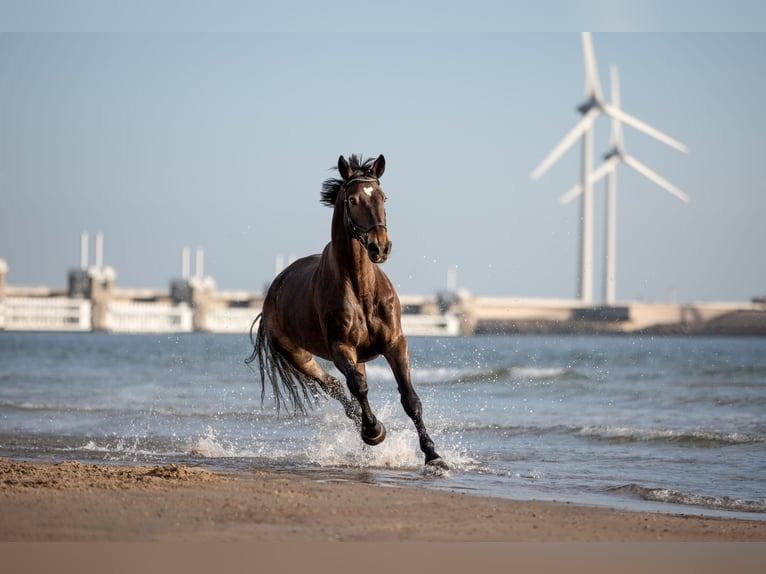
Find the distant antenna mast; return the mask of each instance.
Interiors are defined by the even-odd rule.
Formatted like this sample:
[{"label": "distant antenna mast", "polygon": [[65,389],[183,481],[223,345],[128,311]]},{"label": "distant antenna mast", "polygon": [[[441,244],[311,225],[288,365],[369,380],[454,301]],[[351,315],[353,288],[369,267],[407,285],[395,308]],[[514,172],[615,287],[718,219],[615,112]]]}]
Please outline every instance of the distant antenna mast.
[{"label": "distant antenna mast", "polygon": [[96,237],[96,267],[100,273],[103,269],[103,232],[97,232]]},{"label": "distant antenna mast", "polygon": [[447,273],[447,292],[453,293],[457,291],[457,267],[449,267]]},{"label": "distant antenna mast", "polygon": [[196,250],[196,261],[195,266],[196,276],[198,279],[202,279],[204,274],[204,252],[202,248],[198,247]]},{"label": "distant antenna mast", "polygon": [[89,237],[87,231],[83,231],[81,234],[81,269],[86,272],[88,265],[88,247]]},{"label": "distant antenna mast", "polygon": [[181,275],[183,280],[188,280],[190,271],[190,247],[186,246],[182,248],[182,271]]}]

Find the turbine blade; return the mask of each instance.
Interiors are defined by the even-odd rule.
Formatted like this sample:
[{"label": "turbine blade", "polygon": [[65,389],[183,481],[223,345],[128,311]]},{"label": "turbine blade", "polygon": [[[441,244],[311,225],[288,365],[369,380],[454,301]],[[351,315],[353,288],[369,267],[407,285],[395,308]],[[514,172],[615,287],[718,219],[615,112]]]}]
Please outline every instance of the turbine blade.
[{"label": "turbine blade", "polygon": [[610,66],[611,78],[611,86],[612,104],[617,108],[621,108],[620,96],[619,77],[618,67],[615,65]]},{"label": "turbine blade", "polygon": [[536,180],[540,178],[575,142],[586,130],[590,128],[596,115],[598,114],[598,110],[594,108],[588,111],[576,125],[534,170],[530,175],[531,179]]},{"label": "turbine blade", "polygon": [[582,39],[585,68],[585,95],[589,96],[593,95],[599,101],[603,100],[598,73],[593,46],[590,32],[582,32]]},{"label": "turbine blade", "polygon": [[688,148],[680,142],[663,133],[642,121],[626,113],[619,108],[609,104],[604,104],[603,108],[605,113],[611,117],[631,126],[662,142],[683,152],[687,152]]},{"label": "turbine blade", "polygon": [[568,203],[577,197],[582,194],[582,185],[578,183],[571,188],[563,195],[559,199],[559,204],[564,205]]},{"label": "turbine blade", "polygon": [[591,174],[592,182],[595,183],[601,180],[604,176],[615,169],[617,164],[620,160],[618,156],[612,156],[597,169]]},{"label": "turbine blade", "polygon": [[[619,75],[617,66],[612,65],[610,69],[611,75],[611,87],[612,105],[616,109],[621,109],[620,98]],[[610,142],[612,146],[621,149],[624,147],[622,125],[619,119],[612,117],[611,120],[611,127]]]},{"label": "turbine blade", "polygon": [[[616,157],[612,157],[601,165],[599,168],[592,173],[591,178],[592,183],[595,183],[601,180],[605,175],[614,170],[619,159]],[[582,193],[582,185],[578,183],[571,188],[563,195],[559,199],[559,204],[563,205],[568,203],[577,197]]]},{"label": "turbine blade", "polygon": [[631,156],[624,156],[623,161],[629,166],[670,193],[674,195],[685,202],[689,202],[689,197],[678,188],[670,183],[639,161]]}]

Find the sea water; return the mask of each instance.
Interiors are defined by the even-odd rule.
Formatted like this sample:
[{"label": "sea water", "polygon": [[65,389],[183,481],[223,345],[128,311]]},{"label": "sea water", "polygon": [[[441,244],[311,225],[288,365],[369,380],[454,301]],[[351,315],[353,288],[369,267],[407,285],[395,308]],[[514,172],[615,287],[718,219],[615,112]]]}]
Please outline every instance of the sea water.
[{"label": "sea water", "polygon": [[423,471],[423,458],[412,423],[403,412],[392,373],[382,358],[367,365],[371,405],[389,432],[380,446],[366,447],[338,403],[327,399],[303,416],[276,411],[268,389],[262,404],[259,376],[243,363],[251,349],[246,335],[139,335],[0,332],[0,456],[27,460],[159,464],[175,462],[237,472],[260,467],[303,473],[317,480],[353,480],[385,485],[447,490],[518,499],[556,500],[631,509],[766,519],[766,339],[724,337],[570,336],[501,336],[409,339],[413,382],[422,399],[426,424],[450,471],[436,476]]}]

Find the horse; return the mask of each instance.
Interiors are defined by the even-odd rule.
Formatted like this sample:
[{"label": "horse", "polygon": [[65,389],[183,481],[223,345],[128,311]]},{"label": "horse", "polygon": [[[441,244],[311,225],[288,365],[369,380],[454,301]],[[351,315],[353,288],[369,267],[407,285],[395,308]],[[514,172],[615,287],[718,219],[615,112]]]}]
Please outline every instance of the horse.
[{"label": "horse", "polygon": [[[321,253],[298,259],[282,271],[270,284],[260,313],[251,324],[250,339],[253,349],[246,362],[258,361],[263,402],[268,377],[278,412],[282,404],[296,413],[306,413],[306,405],[313,406],[320,397],[328,396],[342,403],[346,415],[354,421],[364,443],[372,446],[380,444],[386,437],[385,427],[375,416],[367,398],[368,388],[365,363],[383,355],[394,374],[404,411],[414,423],[427,468],[448,469],[447,465],[437,452],[423,421],[421,401],[412,384],[408,345],[401,326],[401,304],[392,283],[379,267],[391,254],[392,243],[388,236],[385,207],[386,196],[379,184],[385,169],[385,158],[381,154],[375,159],[352,155],[347,160],[341,155],[336,163],[340,178],[328,178],[322,185],[320,204],[333,208],[330,241]],[[343,375],[352,398],[348,397],[341,382],[326,372],[315,357],[331,361]],[[252,332],[258,323],[255,338]]]}]

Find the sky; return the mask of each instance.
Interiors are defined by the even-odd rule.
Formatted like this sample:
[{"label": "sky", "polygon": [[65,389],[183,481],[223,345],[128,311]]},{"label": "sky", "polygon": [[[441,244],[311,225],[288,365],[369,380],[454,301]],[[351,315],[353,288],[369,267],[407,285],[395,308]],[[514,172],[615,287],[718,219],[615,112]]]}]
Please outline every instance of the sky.
[{"label": "sky", "polygon": [[[529,174],[577,122],[585,83],[579,31],[521,32],[484,18],[462,21],[456,9],[440,13],[439,21],[418,31],[417,24],[350,26],[348,13],[325,27],[332,1],[313,24],[305,15],[284,28],[263,17],[250,29],[232,17],[211,27],[193,18],[177,27],[126,22],[121,16],[92,21],[36,16],[6,2],[0,4],[0,222],[0,257],[9,264],[8,284],[65,287],[68,270],[79,267],[81,231],[90,231],[92,264],[95,233],[104,233],[104,263],[117,271],[116,287],[166,288],[181,272],[181,248],[205,248],[205,271],[221,290],[261,291],[274,275],[275,258],[319,253],[329,240],[331,210],[319,204],[320,187],[341,154],[385,155],[388,226],[394,252],[383,267],[401,294],[430,294],[446,288],[448,269],[456,269],[458,286],[477,296],[574,298],[577,290],[579,211],[576,202],[561,207],[557,199],[580,179],[580,145],[576,145],[537,182]],[[744,301],[766,294],[766,185],[763,177],[766,125],[766,33],[669,31],[656,24],[660,32],[593,32],[593,43],[604,95],[609,99],[609,65],[619,66],[622,109],[689,146],[686,155],[626,126],[625,150],[691,196],[687,205],[623,165],[618,171],[617,300]],[[595,300],[603,298],[603,185],[595,186]],[[596,120],[596,167],[608,144],[609,118]],[[712,30],[717,28],[715,7],[699,2]],[[741,13],[734,27],[755,28]],[[761,24],[766,10],[753,5]],[[526,13],[529,23],[544,16]]]}]

